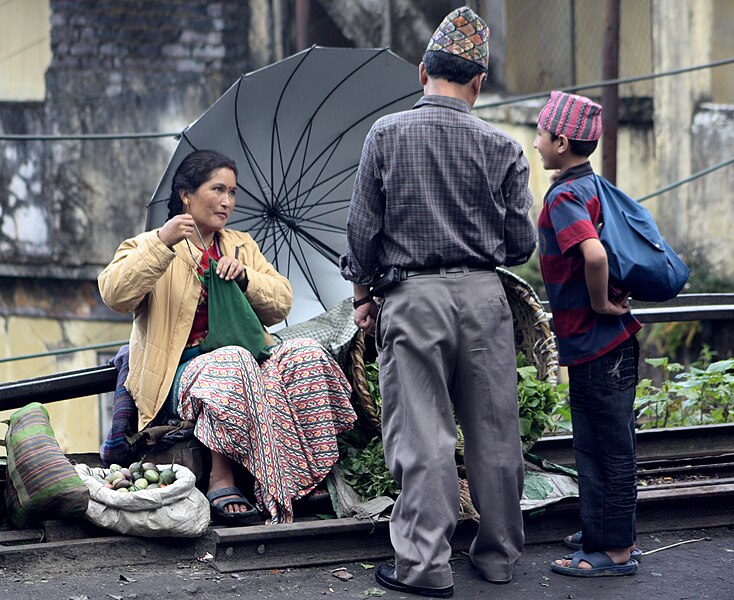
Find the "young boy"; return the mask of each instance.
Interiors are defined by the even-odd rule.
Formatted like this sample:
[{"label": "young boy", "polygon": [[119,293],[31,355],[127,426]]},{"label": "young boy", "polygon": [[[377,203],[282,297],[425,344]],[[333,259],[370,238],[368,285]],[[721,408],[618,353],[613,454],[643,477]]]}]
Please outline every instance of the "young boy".
[{"label": "young boy", "polygon": [[595,177],[588,158],[595,149],[601,134],[601,106],[584,97],[555,91],[538,116],[538,127],[534,145],[540,154],[544,169],[555,170],[557,175],[545,196],[538,224],[540,264],[551,310],[559,351],[560,364],[568,367],[575,457],[579,483],[579,502],[582,531],[566,539],[564,543],[582,546],[577,552],[551,564],[552,571],[573,576],[626,575],[636,572],[638,562],[629,556],[635,551],[636,471],[634,415],[633,405],[637,380],[638,347],[635,335],[641,326],[631,314],[626,295],[609,287],[607,256],[596,231],[602,216],[595,184]]}]

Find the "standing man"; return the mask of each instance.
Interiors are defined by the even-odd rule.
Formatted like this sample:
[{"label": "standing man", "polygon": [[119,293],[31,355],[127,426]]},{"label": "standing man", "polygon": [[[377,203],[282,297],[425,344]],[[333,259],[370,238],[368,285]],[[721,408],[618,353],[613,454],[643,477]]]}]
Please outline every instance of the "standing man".
[{"label": "standing man", "polygon": [[[535,248],[535,232],[527,213],[533,201],[528,188],[529,166],[518,143],[494,127],[470,115],[488,68],[488,28],[469,7],[451,11],[433,34],[418,70],[424,95],[411,110],[379,118],[365,140],[350,207],[347,228],[347,250],[341,261],[342,275],[354,284],[355,324],[375,337],[379,360],[383,435],[386,463],[402,490],[393,509],[390,528],[396,566],[380,565],[375,578],[384,587],[406,593],[445,598],[453,595],[450,540],[456,525],[460,504],[455,455],[457,435],[452,404],[464,433],[466,470],[473,504],[482,517],[470,551],[471,561],[485,578],[498,584],[510,581],[524,541],[520,500],[524,478],[519,432],[515,349],[511,311],[495,267],[525,263]],[[380,307],[371,296],[372,285],[394,266],[397,270],[399,283],[381,294],[385,300]]]}]

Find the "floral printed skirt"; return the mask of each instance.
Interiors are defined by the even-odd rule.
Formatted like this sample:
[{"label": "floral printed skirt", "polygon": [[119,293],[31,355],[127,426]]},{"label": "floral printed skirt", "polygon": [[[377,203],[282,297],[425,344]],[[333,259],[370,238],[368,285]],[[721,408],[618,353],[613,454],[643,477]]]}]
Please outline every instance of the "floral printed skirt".
[{"label": "floral printed skirt", "polygon": [[350,386],[339,366],[317,341],[302,338],[288,340],[272,349],[271,357],[259,365],[248,351],[236,346],[227,346],[192,359],[184,368],[177,386],[177,409],[181,418],[196,422],[195,435],[206,446],[240,464],[255,478],[255,497],[259,508],[271,514],[271,523],[284,523],[293,521],[293,500],[309,493],[327,474],[338,459],[337,434],[352,427],[356,417],[350,402]]}]

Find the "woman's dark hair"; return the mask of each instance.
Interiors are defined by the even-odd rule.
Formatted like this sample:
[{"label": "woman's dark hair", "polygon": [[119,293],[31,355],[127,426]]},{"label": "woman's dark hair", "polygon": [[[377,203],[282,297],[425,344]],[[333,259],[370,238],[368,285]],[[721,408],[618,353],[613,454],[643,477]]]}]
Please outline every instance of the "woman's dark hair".
[{"label": "woman's dark hair", "polygon": [[[598,144],[598,140],[586,141],[569,139],[569,148],[573,154],[580,156],[589,157],[595,150]],[[552,133],[550,133],[551,142],[557,140],[559,136]]]},{"label": "woman's dark hair", "polygon": [[450,82],[458,83],[464,85],[468,83],[476,76],[482,73],[486,73],[486,69],[474,62],[442,51],[429,51],[424,53],[423,60],[427,73],[430,77],[444,79]]},{"label": "woman's dark hair", "polygon": [[193,152],[186,156],[179,166],[174,175],[171,186],[171,195],[168,201],[168,219],[183,213],[183,204],[180,192],[193,192],[209,179],[214,171],[221,168],[226,168],[232,170],[237,178],[238,173],[236,164],[233,160],[214,150],[202,150]]}]

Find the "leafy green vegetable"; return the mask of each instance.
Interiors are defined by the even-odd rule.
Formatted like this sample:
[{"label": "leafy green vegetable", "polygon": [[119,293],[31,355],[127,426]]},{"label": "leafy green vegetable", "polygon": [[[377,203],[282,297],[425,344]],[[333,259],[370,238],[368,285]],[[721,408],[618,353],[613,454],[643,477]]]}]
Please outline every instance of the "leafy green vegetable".
[{"label": "leafy green vegetable", "polygon": [[352,446],[346,446],[346,456],[340,463],[341,470],[346,480],[362,498],[368,499],[380,496],[396,497],[400,493],[400,488],[385,464],[384,455],[384,450],[381,438],[377,435],[362,449]]},{"label": "leafy green vegetable", "polygon": [[[385,465],[383,444],[379,436],[368,439],[364,432],[357,428],[339,436],[341,460],[340,465],[346,480],[362,498],[371,498],[382,495],[394,497],[401,491]],[[557,412],[562,409],[561,395],[568,386],[562,385],[555,386],[550,382],[538,379],[536,367],[525,364],[527,360],[521,352],[517,357],[518,390],[520,410],[520,431],[524,448],[528,449],[543,433],[547,428],[563,426],[563,418],[570,421],[570,416]],[[381,409],[382,401],[379,386],[379,371],[376,361],[365,365],[366,382],[378,414]],[[461,429],[457,427],[458,444],[457,451],[461,455],[463,447],[463,437]]]},{"label": "leafy green vegetable", "polygon": [[714,362],[703,368],[692,366],[688,372],[684,372],[681,364],[669,361],[668,357],[647,359],[644,361],[662,371],[662,380],[657,386],[649,379],[643,379],[637,385],[635,407],[637,414],[637,423],[640,428],[686,426],[731,422],[734,418],[734,358]]},{"label": "leafy green vegetable", "polygon": [[540,380],[537,375],[537,368],[531,365],[525,366],[525,356],[519,352],[517,361],[520,432],[524,449],[528,449],[542,436],[545,431],[558,425],[557,421],[553,418],[557,408],[561,405],[562,394],[567,388],[566,384],[555,385],[547,380]]},{"label": "leafy green vegetable", "polygon": [[526,471],[524,481],[524,495],[530,500],[542,500],[547,498],[552,493],[553,488],[548,482],[546,478],[532,472]]}]

